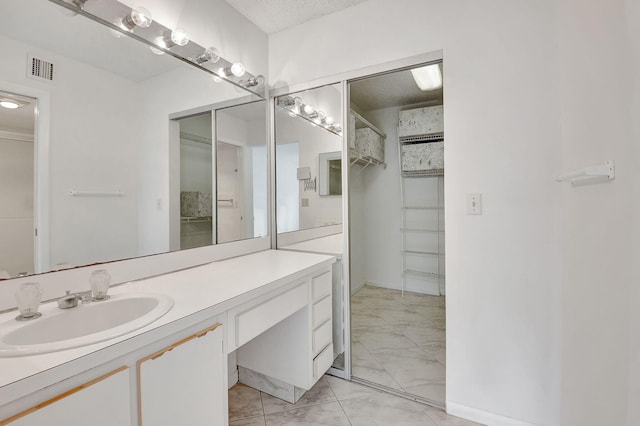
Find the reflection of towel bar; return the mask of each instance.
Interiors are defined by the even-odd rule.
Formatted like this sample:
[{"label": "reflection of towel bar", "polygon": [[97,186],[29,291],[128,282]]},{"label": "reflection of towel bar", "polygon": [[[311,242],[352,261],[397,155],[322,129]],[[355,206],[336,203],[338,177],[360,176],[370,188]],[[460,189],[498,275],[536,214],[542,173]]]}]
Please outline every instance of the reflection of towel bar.
[{"label": "reflection of towel bar", "polygon": [[600,178],[604,178],[611,180],[615,178],[614,160],[609,160],[603,164],[590,166],[559,175],[556,179],[559,182],[569,181],[574,183],[589,179]]},{"label": "reflection of towel bar", "polygon": [[100,197],[98,196],[105,197],[119,197],[124,196],[124,192],[120,191],[99,191],[81,190],[71,189],[68,194],[73,197],[93,196]]},{"label": "reflection of towel bar", "polygon": [[234,199],[232,198],[228,198],[224,199],[217,199],[217,205],[220,207],[233,207],[235,206]]}]

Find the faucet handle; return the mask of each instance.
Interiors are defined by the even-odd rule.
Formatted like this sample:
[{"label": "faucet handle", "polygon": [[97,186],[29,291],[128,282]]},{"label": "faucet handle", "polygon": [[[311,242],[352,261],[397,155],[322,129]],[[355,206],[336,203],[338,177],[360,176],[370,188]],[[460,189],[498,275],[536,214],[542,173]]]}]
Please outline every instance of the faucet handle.
[{"label": "faucet handle", "polygon": [[71,295],[70,290],[66,290],[66,294],[60,298],[58,299],[57,303],[59,308],[62,309],[67,309],[72,308],[77,306],[79,298],[76,294]]}]

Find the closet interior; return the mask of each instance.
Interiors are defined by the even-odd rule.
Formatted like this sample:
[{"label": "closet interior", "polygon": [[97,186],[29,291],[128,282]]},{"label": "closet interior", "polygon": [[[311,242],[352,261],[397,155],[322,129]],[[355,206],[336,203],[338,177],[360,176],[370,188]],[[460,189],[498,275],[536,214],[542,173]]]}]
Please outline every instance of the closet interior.
[{"label": "closet interior", "polygon": [[349,82],[350,113],[347,134],[350,157],[349,177],[351,318],[351,373],[354,380],[442,407],[445,399],[445,296],[446,288],[444,230],[444,145],[442,63],[424,65],[356,80]]}]

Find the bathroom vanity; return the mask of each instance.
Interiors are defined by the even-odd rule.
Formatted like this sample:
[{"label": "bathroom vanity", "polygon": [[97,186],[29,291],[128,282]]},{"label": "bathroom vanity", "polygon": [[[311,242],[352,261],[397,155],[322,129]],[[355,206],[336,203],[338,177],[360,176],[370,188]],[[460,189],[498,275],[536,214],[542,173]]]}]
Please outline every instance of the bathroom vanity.
[{"label": "bathroom vanity", "polygon": [[344,319],[346,315],[345,309],[344,294],[343,262],[344,242],[343,233],[340,232],[335,234],[294,243],[280,247],[280,249],[306,253],[313,253],[333,256],[337,259],[332,268],[332,295],[333,301],[332,305],[333,313],[333,340],[334,356],[338,356],[344,352],[345,321]]},{"label": "bathroom vanity", "polygon": [[[316,383],[333,362],[332,325],[332,266],[335,260],[332,256],[274,250],[267,250],[117,286],[109,291],[113,298],[129,293],[163,294],[172,298],[175,304],[167,313],[152,323],[127,334],[98,343],[55,352],[0,358],[0,425],[28,425],[51,424],[80,425],[158,425],[162,424],[225,425],[228,421],[227,407],[228,371],[235,371],[235,365],[228,366],[228,359],[237,362],[241,381],[293,403]],[[0,324],[14,320],[15,311],[0,315]],[[47,306],[43,306],[43,316],[33,321],[47,321]]]}]

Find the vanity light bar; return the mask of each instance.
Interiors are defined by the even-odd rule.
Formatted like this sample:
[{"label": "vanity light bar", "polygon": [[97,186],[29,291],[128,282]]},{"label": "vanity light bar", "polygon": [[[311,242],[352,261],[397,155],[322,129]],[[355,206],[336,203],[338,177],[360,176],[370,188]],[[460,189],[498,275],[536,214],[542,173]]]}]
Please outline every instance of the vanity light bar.
[{"label": "vanity light bar", "polygon": [[313,106],[304,103],[300,97],[287,96],[278,97],[277,105],[284,109],[288,110],[291,116],[298,116],[307,120],[316,126],[320,126],[339,136],[342,136],[342,127],[339,123],[335,122],[333,118],[321,111],[317,111]]},{"label": "vanity light bar", "polygon": [[[262,75],[254,75],[246,71],[243,65],[239,63],[233,63],[221,57],[216,49],[212,47],[206,48],[190,40],[186,32],[181,29],[170,29],[152,19],[150,12],[142,8],[133,9],[119,1],[89,0],[48,0],[74,12],[85,16],[108,27],[113,30],[145,43],[157,54],[167,54],[201,69],[236,86],[249,91],[261,97],[265,98],[265,81]],[[230,70],[221,74],[220,70]]]}]

